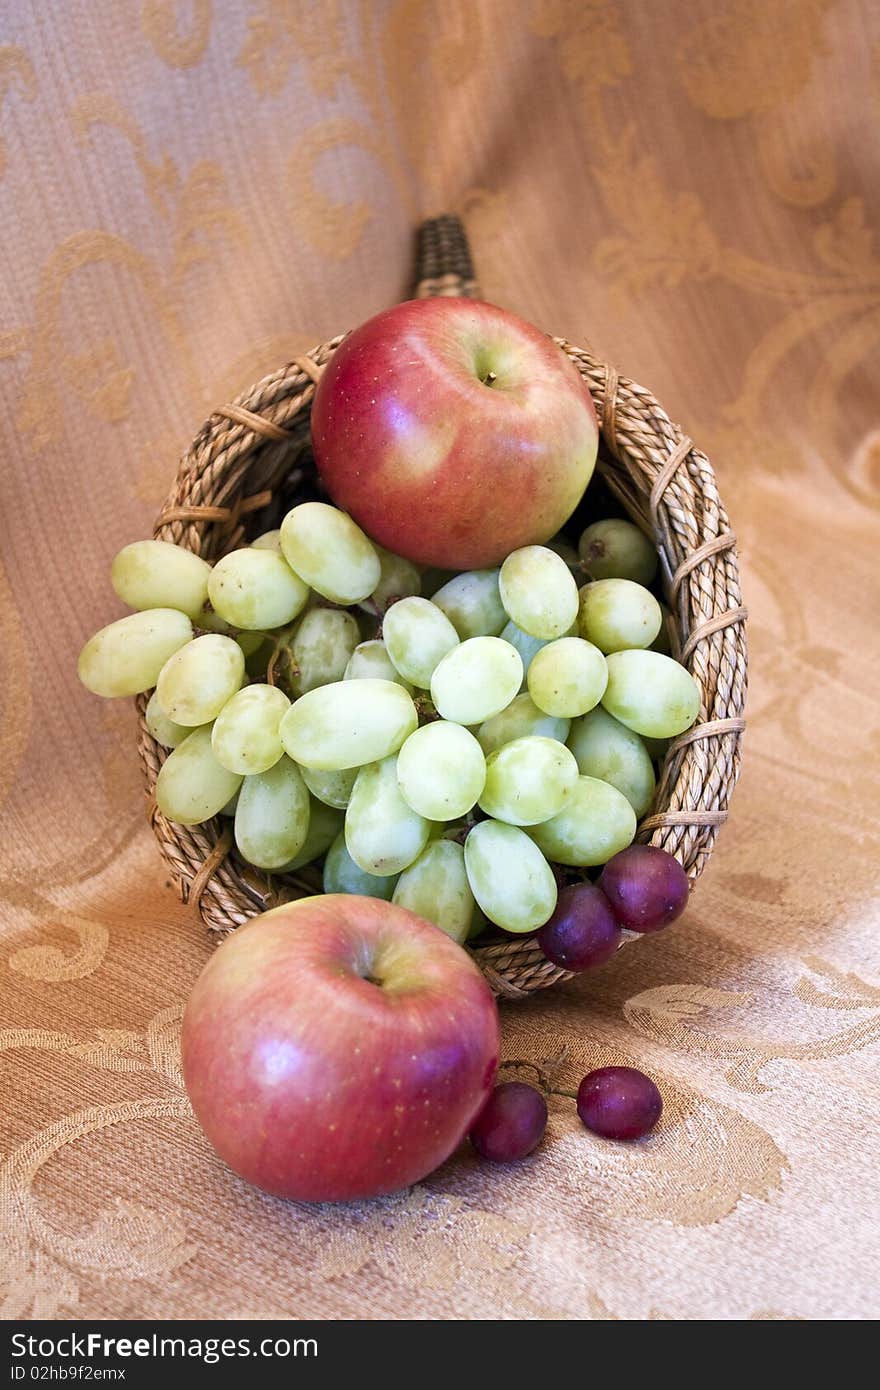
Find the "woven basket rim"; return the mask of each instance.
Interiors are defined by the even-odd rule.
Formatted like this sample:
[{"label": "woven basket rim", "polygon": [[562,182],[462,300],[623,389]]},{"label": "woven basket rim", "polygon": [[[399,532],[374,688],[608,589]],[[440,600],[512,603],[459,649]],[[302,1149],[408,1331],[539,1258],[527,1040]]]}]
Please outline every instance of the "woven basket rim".
[{"label": "woven basket rim", "polygon": [[[585,348],[554,338],[580,372],[596,405],[603,443],[597,470],[629,514],[657,543],[663,587],[675,620],[676,654],[697,681],[703,701],[699,723],[671,744],[664,761],[651,814],[640,822],[636,840],[657,844],[677,855],[694,883],[706,865],[739,772],[747,678],[746,613],[741,601],[735,543],[709,461],[669,418],[651,394]],[[298,480],[297,456],[305,442],[309,408],[320,373],[345,335],[339,335],[265,377],[207,420],[184,458],[153,533],[211,558],[243,542],[248,515],[260,531],[279,486],[292,496]],[[220,819],[190,828],[168,822],[157,809],[153,792],[164,753],[147,730],[141,697],[139,746],[146,782],[151,823],[182,900],[195,902],[210,929],[225,935],[257,913],[299,894],[293,885],[236,862],[231,830]],[[532,937],[511,937],[472,949],[496,995],[517,999],[570,976],[546,959]],[[449,293],[448,282],[436,283],[431,293]]]}]

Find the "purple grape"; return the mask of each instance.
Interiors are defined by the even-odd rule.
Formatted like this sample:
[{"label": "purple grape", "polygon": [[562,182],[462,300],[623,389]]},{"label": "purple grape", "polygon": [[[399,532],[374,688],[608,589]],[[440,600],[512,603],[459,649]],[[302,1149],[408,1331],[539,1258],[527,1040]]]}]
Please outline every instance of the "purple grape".
[{"label": "purple grape", "polygon": [[594,1070],[585,1076],[579,1086],[577,1096],[577,1109],[579,1117],[587,1128],[603,1137],[619,1140],[634,1140],[642,1137],[654,1127],[662,1111],[662,1100],[659,1090],[651,1079],[637,1069],[621,1066],[611,1066]]},{"label": "purple grape", "polygon": [[559,967],[575,972],[595,968],[609,959],[616,951],[621,939],[621,933],[606,897],[595,884],[583,883],[563,888],[559,894],[555,911],[537,934],[537,942],[547,958]]},{"label": "purple grape", "polygon": [[470,1141],[480,1156],[495,1162],[506,1162],[524,1157],[533,1151],[543,1136],[547,1120],[547,1107],[544,1097],[537,1089],[523,1082],[509,1081],[496,1086],[469,1131]]},{"label": "purple grape", "polygon": [[685,871],[673,856],[654,846],[634,844],[616,854],[605,866],[597,884],[605,895],[620,926],[642,934],[660,930],[678,918],[685,909],[689,894],[689,882]]}]

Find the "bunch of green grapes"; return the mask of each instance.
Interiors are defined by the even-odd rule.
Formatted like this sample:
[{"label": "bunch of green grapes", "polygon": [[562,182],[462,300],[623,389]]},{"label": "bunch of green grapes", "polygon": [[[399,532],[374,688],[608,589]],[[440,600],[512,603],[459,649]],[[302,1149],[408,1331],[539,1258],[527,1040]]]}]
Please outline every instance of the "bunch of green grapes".
[{"label": "bunch of green grapes", "polygon": [[235,842],[244,860],[281,875],[321,861],[324,891],[372,895],[407,906],[462,943],[492,923],[510,933],[533,932],[550,918],[557,901],[557,865],[583,870],[601,866],[630,843],[656,789],[653,755],[692,724],[699,712],[700,694],[689,673],[662,650],[662,608],[649,589],[657,555],[635,526],[623,521],[596,522],[581,537],[580,560],[563,540],[516,550],[498,568],[451,575],[420,569],[374,544],[346,514],[320,501],[294,506],[279,527],[211,565],[186,550],[152,539],[125,546],[112,564],[112,587],[135,612],[96,633],[79,654],[79,678],[103,697],[151,692],[145,719],[155,741],[168,750],[155,787],[158,807],[169,820],[192,826],[220,814],[234,817]]}]

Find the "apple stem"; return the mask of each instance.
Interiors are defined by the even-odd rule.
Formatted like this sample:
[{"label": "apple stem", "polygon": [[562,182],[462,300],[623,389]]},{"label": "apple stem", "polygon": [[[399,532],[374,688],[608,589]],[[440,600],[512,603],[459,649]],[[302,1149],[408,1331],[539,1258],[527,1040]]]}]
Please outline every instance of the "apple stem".
[{"label": "apple stem", "polygon": [[497,378],[497,374],[493,371],[489,371],[484,379],[484,384],[491,387]]}]

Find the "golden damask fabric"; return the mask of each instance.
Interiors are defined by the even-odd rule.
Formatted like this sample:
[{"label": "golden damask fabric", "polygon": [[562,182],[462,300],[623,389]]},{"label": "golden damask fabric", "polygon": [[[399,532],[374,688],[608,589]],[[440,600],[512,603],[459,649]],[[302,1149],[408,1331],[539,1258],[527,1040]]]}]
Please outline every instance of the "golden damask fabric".
[{"label": "golden damask fabric", "polygon": [[[0,1303],[5,1317],[241,1317],[577,1319],[836,1319],[877,1317],[880,974],[877,805],[880,782],[878,595],[880,256],[878,248],[880,11],[870,0],[291,0],[48,0],[6,7],[0,23],[0,545],[0,1096]],[[568,1100],[554,1099],[546,1142],[520,1165],[492,1170],[465,1149],[419,1187],[375,1203],[314,1208],[272,1200],[238,1182],[212,1154],[194,1122],[178,1075],[177,1034],[184,998],[211,948],[196,916],[176,903],[144,819],[130,704],[100,704],[75,682],[75,656],[85,636],[119,612],[106,577],[113,552],[149,530],[181,452],[212,408],[303,350],[406,294],[416,221],[445,210],[464,216],[486,296],[600,353],[649,387],[713,460],[741,545],[753,664],[745,768],[732,815],[685,919],[670,932],[629,946],[597,974],[502,1010],[506,1056],[554,1065],[564,1090],[597,1063],[633,1061],[657,1078],[666,1104],[659,1131],[638,1146],[609,1145],[585,1132]]]}]

